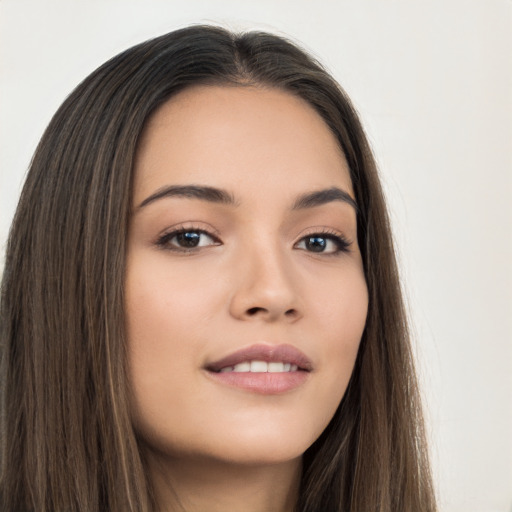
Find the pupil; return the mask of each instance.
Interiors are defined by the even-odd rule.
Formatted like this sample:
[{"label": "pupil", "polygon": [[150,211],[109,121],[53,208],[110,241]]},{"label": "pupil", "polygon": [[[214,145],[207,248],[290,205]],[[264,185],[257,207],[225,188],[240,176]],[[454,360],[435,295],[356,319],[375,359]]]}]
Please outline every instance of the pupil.
[{"label": "pupil", "polygon": [[309,237],[307,240],[306,245],[308,249],[314,252],[321,252],[325,249],[326,245],[326,239],[321,237]]},{"label": "pupil", "polygon": [[199,233],[191,232],[184,232],[186,233],[181,233],[177,235],[177,240],[180,246],[185,247],[195,247],[199,244],[200,235]]}]

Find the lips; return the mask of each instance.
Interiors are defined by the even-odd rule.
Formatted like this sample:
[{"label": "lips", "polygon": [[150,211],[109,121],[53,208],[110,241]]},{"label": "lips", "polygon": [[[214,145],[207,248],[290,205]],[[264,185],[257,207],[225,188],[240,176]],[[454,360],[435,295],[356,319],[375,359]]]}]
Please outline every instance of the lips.
[{"label": "lips", "polygon": [[[212,372],[222,372],[229,368],[234,368],[239,365],[243,366],[249,362],[254,371],[259,372],[270,371],[274,371],[273,368],[277,369],[277,366],[268,363],[282,363],[290,366],[282,371],[290,371],[291,368],[296,371],[306,371],[308,372],[312,370],[312,363],[306,355],[296,348],[290,345],[279,345],[275,346],[269,345],[253,345],[253,346],[234,352],[223,358],[207,365],[206,369]],[[260,362],[267,363],[267,371],[262,369],[262,365],[251,364]],[[249,371],[245,369],[241,371]]]},{"label": "lips", "polygon": [[206,375],[215,382],[222,385],[248,392],[264,395],[275,395],[294,390],[306,382],[309,378],[313,369],[312,363],[306,355],[291,345],[256,345],[240,350],[205,366]]}]

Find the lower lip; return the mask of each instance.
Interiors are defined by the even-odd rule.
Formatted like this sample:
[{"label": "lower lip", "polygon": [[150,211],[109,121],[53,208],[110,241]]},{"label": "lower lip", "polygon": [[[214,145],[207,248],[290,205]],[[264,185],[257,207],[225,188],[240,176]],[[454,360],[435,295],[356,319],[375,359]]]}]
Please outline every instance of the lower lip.
[{"label": "lower lip", "polygon": [[308,378],[309,372],[299,370],[291,372],[233,372],[215,372],[207,371],[208,375],[217,382],[229,386],[260,394],[265,394],[270,395],[284,393],[292,390],[303,384]]}]

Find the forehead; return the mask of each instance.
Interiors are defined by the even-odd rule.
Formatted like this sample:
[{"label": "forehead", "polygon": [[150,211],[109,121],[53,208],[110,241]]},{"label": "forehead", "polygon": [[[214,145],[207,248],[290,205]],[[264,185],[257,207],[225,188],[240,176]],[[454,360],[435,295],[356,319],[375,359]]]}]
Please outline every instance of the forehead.
[{"label": "forehead", "polygon": [[282,90],[247,86],[195,86],[176,95],[160,107],[148,121],[140,140],[136,157],[134,200],[139,200],[159,187],[167,185],[196,183],[229,189],[238,188],[241,194],[267,187],[283,187],[292,194],[299,193],[305,188],[321,189],[330,186],[339,186],[352,193],[351,181],[345,158],[334,135],[318,113],[304,100]]}]

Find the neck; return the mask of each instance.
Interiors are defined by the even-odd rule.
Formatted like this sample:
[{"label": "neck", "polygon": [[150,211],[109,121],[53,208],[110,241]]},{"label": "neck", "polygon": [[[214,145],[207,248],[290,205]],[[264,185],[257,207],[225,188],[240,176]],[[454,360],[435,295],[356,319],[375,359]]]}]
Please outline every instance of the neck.
[{"label": "neck", "polygon": [[233,464],[217,460],[164,457],[153,452],[147,458],[159,512],[201,512],[207,510],[211,512],[241,511],[246,512],[293,512],[297,501],[301,474],[301,460],[297,459],[276,464],[247,465]]}]

